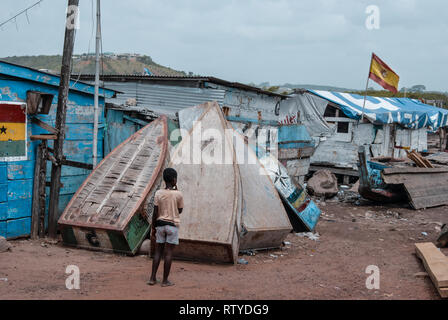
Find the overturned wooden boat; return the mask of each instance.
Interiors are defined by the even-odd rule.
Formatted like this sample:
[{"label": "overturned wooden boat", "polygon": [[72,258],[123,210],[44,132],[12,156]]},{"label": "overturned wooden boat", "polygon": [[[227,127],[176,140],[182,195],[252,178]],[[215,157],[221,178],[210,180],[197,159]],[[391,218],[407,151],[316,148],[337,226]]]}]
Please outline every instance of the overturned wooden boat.
[{"label": "overturned wooden boat", "polygon": [[[178,174],[178,187],[184,196],[184,210],[180,217],[179,244],[173,252],[176,258],[224,263],[235,263],[238,255],[239,247],[239,233],[241,229],[241,209],[242,202],[240,181],[238,168],[234,160],[235,154],[232,142],[226,134],[226,122],[217,103],[203,104],[204,111],[189,133],[177,147],[173,155],[169,166],[177,170]],[[204,133],[211,129],[220,136],[209,135],[206,139],[202,139]],[[210,161],[204,158],[207,156],[217,155],[216,161]],[[229,157],[230,161],[222,161],[224,157]]]},{"label": "overturned wooden boat", "polygon": [[151,214],[152,210],[146,210],[146,206],[151,206],[154,194],[160,185],[162,178],[162,171],[168,160],[168,127],[166,117],[162,116],[137,132],[121,144],[102,160],[80,187],[69,203],[58,221],[64,244],[89,249],[132,254],[136,252],[149,231],[151,218],[146,216],[147,212]]},{"label": "overturned wooden boat", "polygon": [[294,183],[288,174],[286,168],[271,154],[266,154],[261,157],[260,161],[269,174],[269,176],[274,184],[282,200],[293,228],[295,232],[314,231],[320,216],[321,211],[308,194],[305,188],[298,184]]},{"label": "overturned wooden boat", "polygon": [[281,200],[275,187],[271,180],[267,171],[258,159],[254,151],[247,144],[243,136],[233,129],[229,123],[229,127],[234,133],[234,144],[242,185],[243,204],[242,223],[242,230],[240,238],[240,250],[277,248],[281,246],[284,238],[293,230]]}]

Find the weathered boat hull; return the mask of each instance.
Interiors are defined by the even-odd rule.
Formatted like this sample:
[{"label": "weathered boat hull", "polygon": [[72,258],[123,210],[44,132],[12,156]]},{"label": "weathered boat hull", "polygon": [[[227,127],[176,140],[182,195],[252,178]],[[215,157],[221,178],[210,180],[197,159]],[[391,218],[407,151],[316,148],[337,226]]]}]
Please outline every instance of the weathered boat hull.
[{"label": "weathered boat hull", "polygon": [[142,242],[148,234],[151,218],[145,209],[161,183],[162,171],[167,162],[168,134],[167,121],[166,117],[161,117],[136,133],[117,147],[96,167],[74,195],[58,221],[64,244],[87,249],[130,254],[135,254]]},{"label": "weathered boat hull", "polygon": [[268,173],[258,159],[254,151],[246,143],[243,136],[232,129],[234,136],[234,143],[236,154],[242,185],[243,206],[242,223],[242,230],[240,240],[240,250],[277,248],[281,246],[284,239],[292,230],[292,227],[277,191],[270,178]]},{"label": "weathered boat hull", "polygon": [[[185,136],[175,150],[170,164],[178,173],[178,187],[184,194],[184,210],[180,217],[179,244],[174,251],[174,256],[181,259],[207,261],[221,263],[235,263],[238,255],[239,243],[239,231],[241,227],[241,201],[239,172],[234,160],[235,154],[232,143],[225,132],[226,122],[217,103],[208,103],[203,105],[204,111],[198,120],[198,124],[193,126],[189,135]],[[222,148],[222,154],[230,157],[230,161],[219,164],[214,162],[202,161],[205,154],[216,154],[220,144]],[[194,138],[201,137],[207,129],[213,129],[220,133],[223,141],[219,141],[215,136],[204,140]],[[194,150],[199,150],[199,159],[195,158]],[[191,146],[193,150],[190,154]]]}]

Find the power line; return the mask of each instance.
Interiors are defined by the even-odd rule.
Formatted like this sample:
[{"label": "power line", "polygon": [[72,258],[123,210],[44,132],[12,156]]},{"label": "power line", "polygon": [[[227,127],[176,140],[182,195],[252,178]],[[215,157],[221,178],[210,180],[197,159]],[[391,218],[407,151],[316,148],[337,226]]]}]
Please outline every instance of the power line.
[{"label": "power line", "polygon": [[[4,25],[13,20],[16,20],[17,17],[25,13],[29,24],[28,10],[29,10],[38,5],[45,0],[40,0],[34,4],[30,6],[18,13],[14,16],[7,20],[2,23],[0,23],[0,29]],[[17,25],[16,26],[17,28]]]}]

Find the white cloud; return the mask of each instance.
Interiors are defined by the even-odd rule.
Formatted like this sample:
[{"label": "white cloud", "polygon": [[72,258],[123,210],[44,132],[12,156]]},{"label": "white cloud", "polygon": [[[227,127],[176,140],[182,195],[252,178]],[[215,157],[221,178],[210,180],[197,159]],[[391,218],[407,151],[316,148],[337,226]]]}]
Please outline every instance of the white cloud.
[{"label": "white cloud", "polygon": [[[421,83],[432,89],[445,90],[446,58],[448,47],[445,40],[448,29],[446,14],[448,3],[443,0],[418,1],[414,0],[360,0],[244,0],[171,0],[167,1],[153,0],[104,0],[102,4],[103,21],[104,51],[127,52],[131,51],[151,55],[155,61],[182,70],[211,75],[234,81],[251,82],[269,81],[273,83],[305,83],[328,84],[346,87],[363,88],[367,74],[370,55],[373,50],[401,75],[401,85],[408,86]],[[24,16],[18,19],[19,33],[13,24],[8,25],[0,34],[3,43],[8,43],[0,48],[0,56],[12,55],[58,53],[62,52],[63,28],[66,1],[54,0],[45,0],[40,7],[30,11],[30,26]],[[81,0],[81,30],[77,32],[76,52],[86,52],[91,34],[91,0]],[[381,13],[381,30],[368,31],[365,27],[365,8],[372,4],[378,5]],[[35,1],[33,0],[1,0],[0,5],[0,19],[4,19]]]}]

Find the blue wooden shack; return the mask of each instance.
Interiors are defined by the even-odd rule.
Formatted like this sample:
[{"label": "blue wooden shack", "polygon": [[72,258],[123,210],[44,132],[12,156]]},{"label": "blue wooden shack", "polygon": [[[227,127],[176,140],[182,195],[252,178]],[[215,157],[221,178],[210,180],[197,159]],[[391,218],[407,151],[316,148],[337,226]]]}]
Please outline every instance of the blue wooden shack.
[{"label": "blue wooden shack", "polygon": [[[36,150],[41,141],[31,141],[30,136],[34,135],[47,134],[48,132],[31,121],[32,115],[27,115],[28,124],[27,131],[27,161],[0,162],[0,236],[10,239],[29,235],[31,226],[31,210]],[[67,105],[66,128],[66,138],[64,144],[64,154],[68,160],[92,164],[93,129],[94,115],[94,86],[78,81],[71,81]],[[51,74],[30,68],[0,61],[0,102],[20,102],[27,103],[30,93],[42,94],[51,106],[48,114],[37,114],[35,117],[52,126],[56,125],[55,120],[60,79],[58,75]],[[59,207],[60,214],[78,188],[88,175],[90,170],[63,166],[61,181],[63,185],[61,189]],[[103,141],[107,129],[104,113],[105,98],[111,98],[115,95],[115,91],[101,88],[99,102],[100,109],[99,118],[98,147],[98,158],[102,159],[104,155]],[[47,162],[47,180],[50,181],[51,163]],[[49,191],[47,187],[47,207],[49,198]],[[53,146],[52,140],[48,142],[49,148]]]}]

